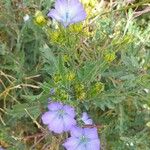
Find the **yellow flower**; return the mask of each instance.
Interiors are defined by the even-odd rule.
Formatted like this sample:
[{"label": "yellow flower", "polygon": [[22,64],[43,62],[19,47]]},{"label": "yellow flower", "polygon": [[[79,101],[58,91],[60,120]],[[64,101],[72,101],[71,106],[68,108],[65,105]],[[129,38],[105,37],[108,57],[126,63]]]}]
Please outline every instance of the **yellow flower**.
[{"label": "yellow flower", "polygon": [[69,59],[69,55],[65,54],[63,57],[64,62],[69,62],[70,58]]},{"label": "yellow flower", "polygon": [[72,33],[78,33],[82,31],[83,29],[83,24],[79,23],[78,24],[74,24],[69,26],[69,31]]},{"label": "yellow flower", "polygon": [[63,90],[60,90],[60,95],[61,99],[65,100],[68,99],[69,96],[67,92]]},{"label": "yellow flower", "polygon": [[96,5],[97,1],[98,0],[80,0],[83,5],[88,6],[94,7]]},{"label": "yellow flower", "polygon": [[46,20],[41,11],[36,11],[35,16],[35,23],[41,26],[42,26],[46,24]]},{"label": "yellow flower", "polygon": [[81,93],[77,95],[77,99],[82,100],[84,100],[86,97],[86,93],[85,92],[81,92]]},{"label": "yellow flower", "polygon": [[59,42],[60,32],[58,31],[51,31],[53,32],[49,32],[49,36],[51,41],[55,43],[56,41],[56,43]]},{"label": "yellow flower", "polygon": [[90,1],[91,0],[80,0],[83,5],[88,5]]},{"label": "yellow flower", "polygon": [[104,84],[100,82],[98,82],[95,84],[95,88],[96,92],[100,92],[104,91]]},{"label": "yellow flower", "polygon": [[84,100],[86,97],[85,86],[84,85],[80,83],[80,84],[75,85],[75,92],[76,98],[80,100]]},{"label": "yellow flower", "polygon": [[60,81],[61,81],[62,78],[61,75],[57,74],[55,74],[53,78],[56,84],[57,83]]},{"label": "yellow flower", "polygon": [[75,79],[75,73],[71,72],[68,74],[67,75],[67,80],[71,81]]},{"label": "yellow flower", "polygon": [[115,52],[111,53],[108,53],[104,55],[104,60],[108,62],[112,62],[116,57]]},{"label": "yellow flower", "polygon": [[75,90],[76,92],[80,92],[84,90],[84,85],[83,84],[79,84],[75,86]]},{"label": "yellow flower", "polygon": [[92,7],[94,7],[97,3],[99,1],[95,0],[90,0],[89,6],[90,5]]}]

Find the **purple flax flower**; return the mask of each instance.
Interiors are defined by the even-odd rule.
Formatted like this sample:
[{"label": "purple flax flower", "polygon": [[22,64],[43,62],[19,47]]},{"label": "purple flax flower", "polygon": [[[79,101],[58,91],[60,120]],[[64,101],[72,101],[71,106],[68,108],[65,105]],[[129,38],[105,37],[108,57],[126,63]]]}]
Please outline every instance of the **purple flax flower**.
[{"label": "purple flax flower", "polygon": [[56,0],[55,5],[55,9],[53,9],[48,13],[48,17],[50,17],[57,20],[57,21],[62,23],[64,27],[66,27],[71,24],[72,24],[85,20],[86,16],[86,13],[82,5],[79,1],[80,0]]},{"label": "purple flax flower", "polygon": [[56,133],[62,133],[64,131],[68,131],[70,130],[72,126],[76,125],[76,120],[74,119],[75,115],[75,111],[74,110],[71,106],[65,105],[61,104],[63,103],[58,102],[54,102],[48,105],[48,107],[49,111],[44,113],[42,116],[42,120],[44,124],[48,125],[49,130],[54,131]]},{"label": "purple flax flower", "polygon": [[81,120],[86,124],[84,125],[92,125],[93,123],[92,118],[91,120],[86,112],[83,112]]},{"label": "purple flax flower", "polygon": [[100,141],[98,137],[97,129],[95,128],[85,128],[73,127],[71,130],[71,137],[67,139],[67,141],[62,145],[68,150],[100,150]]}]

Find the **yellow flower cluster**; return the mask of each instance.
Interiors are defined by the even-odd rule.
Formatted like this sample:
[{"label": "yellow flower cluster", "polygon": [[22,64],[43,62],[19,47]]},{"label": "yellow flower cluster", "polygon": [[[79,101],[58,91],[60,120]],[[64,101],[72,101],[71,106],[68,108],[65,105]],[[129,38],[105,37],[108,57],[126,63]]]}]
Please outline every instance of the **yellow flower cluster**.
[{"label": "yellow flower cluster", "polygon": [[104,55],[104,60],[107,62],[112,62],[116,57],[115,52],[111,52],[113,53],[108,53]]},{"label": "yellow flower cluster", "polygon": [[61,34],[59,30],[55,30],[57,31],[50,31],[48,32],[49,34],[50,41],[53,43],[61,43],[62,39],[62,38]]},{"label": "yellow flower cluster", "polygon": [[69,32],[74,33],[78,33],[82,31],[83,29],[83,24],[82,23],[79,23],[71,25],[69,27]]},{"label": "yellow flower cluster", "polygon": [[[51,42],[53,43],[57,43],[61,45],[62,44],[66,44],[64,43],[68,42],[68,38],[70,38],[71,35],[72,39],[71,37],[72,40],[74,38],[73,42],[74,41],[79,37],[77,35],[86,33],[85,29],[84,31],[83,29],[83,25],[81,23],[77,23],[77,24],[70,25],[69,27],[65,29],[61,28],[60,30],[60,28],[56,30],[48,29],[48,35],[50,39]],[[66,29],[67,31],[68,34],[66,34]],[[68,37],[66,37],[67,35]]]},{"label": "yellow flower cluster", "polygon": [[97,1],[98,0],[80,0],[83,5],[86,6],[94,7],[96,5]]},{"label": "yellow flower cluster", "polygon": [[86,98],[86,94],[84,85],[82,84],[77,84],[76,86],[75,84],[75,88],[76,98],[79,100],[84,100]]},{"label": "yellow flower cluster", "polygon": [[100,82],[97,82],[95,85],[95,90],[98,94],[99,93],[103,91],[104,91],[104,84]]},{"label": "yellow flower cluster", "polygon": [[73,72],[69,72],[67,75],[67,80],[71,81],[75,79],[75,73]]},{"label": "yellow flower cluster", "polygon": [[62,78],[61,75],[57,74],[55,74],[53,78],[54,82],[57,83],[60,81],[61,81]]},{"label": "yellow flower cluster", "polygon": [[59,92],[60,96],[60,97],[63,101],[64,100],[68,99],[69,95],[65,90],[60,90],[60,94]]},{"label": "yellow flower cluster", "polygon": [[35,16],[35,20],[34,20],[36,24],[41,26],[45,25],[47,21],[46,20],[44,16],[41,11],[36,11]]},{"label": "yellow flower cluster", "polygon": [[64,56],[63,54],[63,61],[65,62],[69,62],[70,60],[70,59],[69,55],[65,54]]}]

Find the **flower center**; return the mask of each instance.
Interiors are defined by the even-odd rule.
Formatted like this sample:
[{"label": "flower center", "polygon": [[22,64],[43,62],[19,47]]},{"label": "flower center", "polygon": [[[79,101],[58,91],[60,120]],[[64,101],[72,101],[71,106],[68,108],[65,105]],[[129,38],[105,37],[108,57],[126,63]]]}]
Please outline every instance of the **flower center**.
[{"label": "flower center", "polygon": [[68,25],[69,19],[69,12],[67,10],[64,17],[64,21],[65,25]]},{"label": "flower center", "polygon": [[61,110],[58,110],[58,114],[59,118],[64,118],[62,117],[66,114],[64,110],[63,109],[59,109]]},{"label": "flower center", "polygon": [[69,16],[69,12],[66,12],[66,23],[68,20]]},{"label": "flower center", "polygon": [[87,137],[83,135],[83,136],[80,137],[80,139],[81,143],[85,143],[84,144],[88,142],[89,141],[89,137],[88,139]]}]

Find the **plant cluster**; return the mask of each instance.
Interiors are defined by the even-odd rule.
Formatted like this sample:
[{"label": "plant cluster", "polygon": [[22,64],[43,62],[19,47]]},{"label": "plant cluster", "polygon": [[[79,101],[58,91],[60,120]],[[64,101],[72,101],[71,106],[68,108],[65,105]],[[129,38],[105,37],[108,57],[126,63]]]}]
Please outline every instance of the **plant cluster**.
[{"label": "plant cluster", "polygon": [[[91,150],[149,150],[150,146],[150,45],[150,16],[148,11],[144,11],[149,4],[149,0],[135,1],[120,0],[116,1],[96,0],[59,0],[16,0],[12,1],[4,0],[0,0],[0,90],[0,149],[13,150],[49,150],[73,150]],[[47,106],[49,110],[46,112]],[[91,118],[86,114],[88,113]]]}]

